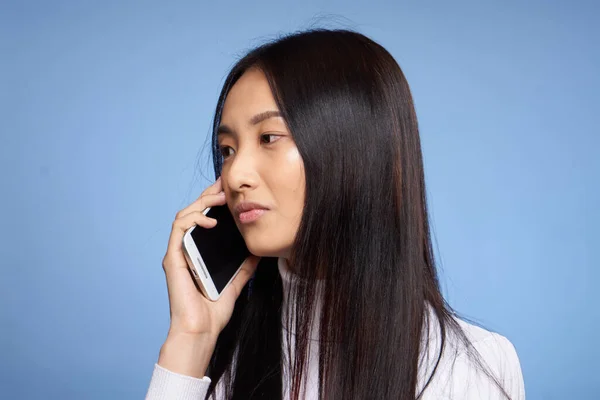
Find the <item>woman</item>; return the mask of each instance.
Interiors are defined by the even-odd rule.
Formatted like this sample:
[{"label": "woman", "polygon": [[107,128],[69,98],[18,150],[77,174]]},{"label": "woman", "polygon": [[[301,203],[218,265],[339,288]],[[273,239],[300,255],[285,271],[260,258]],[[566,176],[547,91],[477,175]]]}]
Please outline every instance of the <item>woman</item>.
[{"label": "woman", "polygon": [[[154,371],[147,399],[281,399],[451,399],[524,398],[523,380],[516,351],[508,339],[457,319],[442,297],[434,263],[426,203],[423,166],[416,116],[408,84],[394,58],[381,46],[359,33],[343,30],[314,30],[290,35],[252,50],[232,68],[221,93],[214,118],[213,147],[215,174],[220,178],[192,204],[177,214],[163,263],[166,275],[171,311],[171,326]],[[227,204],[231,211],[242,201],[255,202],[259,218],[248,224],[232,211],[251,254],[242,270],[216,303],[210,302],[198,292],[189,274],[180,244],[185,231],[196,224],[209,229],[217,223],[201,213],[206,207]]]}]

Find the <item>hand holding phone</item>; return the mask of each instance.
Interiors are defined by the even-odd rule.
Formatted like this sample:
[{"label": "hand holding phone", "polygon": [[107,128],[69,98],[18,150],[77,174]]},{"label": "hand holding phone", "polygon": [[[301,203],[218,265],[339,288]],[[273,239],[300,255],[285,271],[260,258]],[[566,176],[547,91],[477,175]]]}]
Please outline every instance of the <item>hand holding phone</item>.
[{"label": "hand holding phone", "polygon": [[207,208],[223,206],[227,209],[225,197],[220,179],[206,189],[196,201],[178,213],[173,225],[166,254],[163,260],[163,266],[166,276],[170,305],[171,323],[169,334],[182,334],[196,337],[203,336],[215,339],[230,319],[235,302],[242,289],[254,272],[259,261],[258,257],[249,255],[230,281],[222,287],[216,301],[210,300],[198,290],[190,273],[183,248],[183,239],[185,235],[192,227],[197,226],[207,233],[218,226],[219,221],[204,214]]},{"label": "hand holding phone", "polygon": [[183,239],[183,248],[186,259],[200,290],[209,300],[216,301],[239,272],[243,263],[250,253],[241,234],[238,229],[227,205],[218,205],[205,209],[204,213],[207,217],[217,220],[217,225],[211,228],[206,228],[197,225],[187,230]]}]

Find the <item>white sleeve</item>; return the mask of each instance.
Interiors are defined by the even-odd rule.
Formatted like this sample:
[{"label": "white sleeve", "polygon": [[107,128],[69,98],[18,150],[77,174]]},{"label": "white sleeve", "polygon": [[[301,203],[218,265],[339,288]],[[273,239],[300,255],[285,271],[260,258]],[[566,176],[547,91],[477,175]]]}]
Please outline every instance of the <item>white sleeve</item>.
[{"label": "white sleeve", "polygon": [[[524,382],[518,356],[512,343],[505,337],[498,334],[493,334],[483,340],[473,343],[473,345],[480,355],[485,368],[488,368],[492,375],[497,378],[499,382],[512,400],[525,400]],[[452,374],[452,380],[451,399],[456,400],[489,399],[498,400],[506,398],[494,382],[477,367],[467,353],[462,353],[456,360]]]},{"label": "white sleeve", "polygon": [[524,381],[519,359],[514,345],[505,337],[501,337],[504,342],[503,372],[502,379],[503,384],[511,398],[515,400],[525,400],[525,394]]},{"label": "white sleeve", "polygon": [[198,378],[182,375],[168,370],[155,363],[154,369],[147,394],[145,400],[165,400],[169,399],[186,400],[204,400],[211,381],[209,377]]}]

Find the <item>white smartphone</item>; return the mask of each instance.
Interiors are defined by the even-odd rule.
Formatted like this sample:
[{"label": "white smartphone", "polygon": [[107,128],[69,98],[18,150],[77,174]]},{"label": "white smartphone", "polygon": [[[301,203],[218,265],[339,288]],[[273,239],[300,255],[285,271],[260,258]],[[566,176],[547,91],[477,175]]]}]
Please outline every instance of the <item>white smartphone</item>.
[{"label": "white smartphone", "polygon": [[203,212],[206,216],[216,219],[217,223],[215,227],[208,229],[197,226],[190,228],[185,234],[183,240],[183,251],[190,269],[203,295],[212,301],[216,301],[238,273],[243,263],[250,253],[241,234],[238,229],[227,205],[208,208]]}]

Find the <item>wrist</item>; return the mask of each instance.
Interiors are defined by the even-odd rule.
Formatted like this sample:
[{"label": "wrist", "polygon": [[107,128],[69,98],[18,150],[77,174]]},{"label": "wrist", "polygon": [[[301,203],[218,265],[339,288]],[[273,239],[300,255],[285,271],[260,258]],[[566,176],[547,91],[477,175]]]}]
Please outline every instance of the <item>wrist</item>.
[{"label": "wrist", "polygon": [[181,333],[174,333],[170,332],[160,350],[158,362],[160,366],[178,374],[200,378],[204,377],[214,350],[217,338],[209,335],[193,335]]}]

